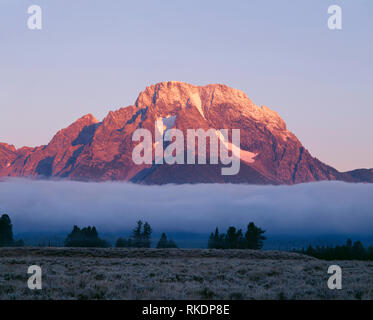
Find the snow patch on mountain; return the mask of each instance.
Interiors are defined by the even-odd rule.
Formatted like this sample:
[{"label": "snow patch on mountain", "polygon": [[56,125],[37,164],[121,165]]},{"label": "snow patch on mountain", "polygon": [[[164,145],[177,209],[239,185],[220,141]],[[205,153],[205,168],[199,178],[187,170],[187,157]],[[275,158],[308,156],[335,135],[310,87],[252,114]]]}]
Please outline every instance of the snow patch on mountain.
[{"label": "snow patch on mountain", "polygon": [[246,163],[251,164],[255,162],[255,158],[258,154],[259,153],[255,153],[241,149],[240,147],[235,145],[230,142],[225,140],[224,136],[222,135],[220,131],[216,132],[220,141],[228,150],[232,152],[233,156],[237,158]]},{"label": "snow patch on mountain", "polygon": [[188,105],[194,105],[197,109],[203,118],[205,118],[204,111],[203,113],[202,102],[199,93],[196,92],[196,93],[191,94],[191,95],[188,101],[189,101]]}]

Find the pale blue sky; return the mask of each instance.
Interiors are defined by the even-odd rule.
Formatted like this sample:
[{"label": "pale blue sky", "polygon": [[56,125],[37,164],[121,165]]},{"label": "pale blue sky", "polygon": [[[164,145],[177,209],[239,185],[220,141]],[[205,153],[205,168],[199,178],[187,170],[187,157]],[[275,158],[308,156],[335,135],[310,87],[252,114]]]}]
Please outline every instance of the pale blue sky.
[{"label": "pale blue sky", "polygon": [[[91,113],[100,120],[111,110],[134,103],[138,93],[148,85],[161,81],[176,80],[202,85],[213,83],[223,83],[242,90],[258,105],[264,104],[277,111],[313,155],[340,170],[348,170],[360,167],[373,167],[373,137],[372,130],[373,106],[373,0],[285,0],[205,1],[151,0],[146,1],[40,0],[0,0],[0,141],[14,144],[18,147],[25,145],[33,146],[46,144],[59,129],[65,127],[84,114]],[[332,4],[341,5],[343,12],[343,31],[332,31],[327,28],[327,7]],[[43,10],[43,31],[30,31],[27,27],[27,7],[33,4],[40,5]]]}]

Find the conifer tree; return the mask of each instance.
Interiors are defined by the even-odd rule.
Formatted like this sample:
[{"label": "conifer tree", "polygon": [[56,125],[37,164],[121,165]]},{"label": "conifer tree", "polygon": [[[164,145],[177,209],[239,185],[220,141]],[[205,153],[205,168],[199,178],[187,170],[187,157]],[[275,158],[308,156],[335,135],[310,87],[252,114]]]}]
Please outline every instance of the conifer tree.
[{"label": "conifer tree", "polygon": [[140,220],[139,220],[135,229],[133,230],[131,238],[133,247],[141,247],[142,245],[142,228],[143,222]]},{"label": "conifer tree", "polygon": [[151,228],[149,223],[147,222],[145,222],[142,235],[142,247],[149,248],[151,247],[151,240],[152,228]]},{"label": "conifer tree", "polygon": [[161,237],[157,245],[157,248],[167,248],[168,242],[168,241],[167,237],[165,233],[162,233]]},{"label": "conifer tree", "polygon": [[245,234],[245,237],[248,249],[252,249],[257,250],[262,248],[263,246],[263,241],[267,239],[262,235],[266,232],[260,228],[256,227],[254,223],[250,222],[247,227],[247,230]]},{"label": "conifer tree", "polygon": [[12,246],[14,242],[13,236],[12,225],[10,217],[7,214],[3,214],[0,219],[0,246]]}]

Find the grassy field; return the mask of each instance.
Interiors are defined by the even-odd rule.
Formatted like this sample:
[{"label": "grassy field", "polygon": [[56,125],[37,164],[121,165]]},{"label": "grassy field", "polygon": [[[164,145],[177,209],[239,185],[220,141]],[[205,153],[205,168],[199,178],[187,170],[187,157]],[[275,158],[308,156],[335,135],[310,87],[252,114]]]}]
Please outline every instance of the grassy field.
[{"label": "grassy field", "polygon": [[[0,248],[0,299],[373,299],[373,262],[353,261],[323,261],[297,254],[275,251],[227,250],[135,249],[39,248]],[[343,268],[343,290],[330,290],[327,286],[327,269],[330,264],[337,264]],[[34,264],[42,266],[42,290],[30,290],[27,286],[27,268]]]}]

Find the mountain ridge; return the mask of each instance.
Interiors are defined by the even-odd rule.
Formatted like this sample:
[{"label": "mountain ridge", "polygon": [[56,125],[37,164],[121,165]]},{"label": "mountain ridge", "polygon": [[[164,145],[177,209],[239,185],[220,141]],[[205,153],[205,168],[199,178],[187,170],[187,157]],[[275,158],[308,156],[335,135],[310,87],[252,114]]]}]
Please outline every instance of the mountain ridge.
[{"label": "mountain ridge", "polygon": [[[350,182],[373,182],[373,169],[358,169],[348,172],[341,172],[313,157],[293,133],[288,130],[285,123],[278,113],[265,106],[256,106],[244,92],[221,84],[212,84],[204,86],[197,86],[177,81],[167,81],[148,86],[139,95],[134,104],[108,113],[106,117],[100,122],[91,114],[84,115],[69,126],[57,132],[47,145],[31,148],[26,147],[19,149],[4,143],[0,143],[0,176],[23,177],[65,178],[74,180],[97,181],[118,180],[149,184],[182,183],[243,183],[266,184],[290,184],[326,180],[338,180]],[[172,126],[186,133],[187,129],[240,129],[241,135],[240,151],[255,155],[250,163],[242,160],[239,174],[235,176],[220,176],[220,165],[135,165],[132,160],[132,151],[136,144],[132,140],[132,133],[138,128],[144,128],[154,133],[156,120],[175,118]]]}]

